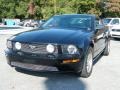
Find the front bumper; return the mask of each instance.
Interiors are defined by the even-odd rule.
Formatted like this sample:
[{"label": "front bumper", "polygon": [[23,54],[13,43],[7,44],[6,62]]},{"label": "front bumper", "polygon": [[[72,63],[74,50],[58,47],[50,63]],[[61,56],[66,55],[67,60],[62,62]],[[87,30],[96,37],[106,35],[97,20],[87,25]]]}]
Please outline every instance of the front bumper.
[{"label": "front bumper", "polygon": [[[34,67],[38,69],[36,70],[50,70],[48,71],[55,70],[55,71],[58,70],[54,68],[59,67],[64,67],[66,70],[66,68],[71,71],[71,70],[73,71],[77,71],[82,69],[82,67],[80,59],[80,55],[50,55],[52,54],[44,55],[40,55],[32,54],[21,52],[15,52],[11,50],[6,50],[5,52],[7,59],[8,64],[12,66],[17,67],[28,69],[34,70],[33,66]],[[80,60],[78,62],[67,63],[63,63],[64,60],[74,60],[76,59]],[[41,68],[42,67],[44,68]],[[53,68],[55,69],[52,69]]]},{"label": "front bumper", "polygon": [[120,38],[120,32],[112,31],[110,32],[111,36],[111,37],[116,38]]}]

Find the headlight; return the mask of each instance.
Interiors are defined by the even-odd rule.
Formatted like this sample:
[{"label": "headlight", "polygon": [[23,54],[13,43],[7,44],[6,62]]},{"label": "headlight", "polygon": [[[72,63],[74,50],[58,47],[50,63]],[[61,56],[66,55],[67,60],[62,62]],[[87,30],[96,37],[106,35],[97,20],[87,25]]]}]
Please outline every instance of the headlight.
[{"label": "headlight", "polygon": [[55,49],[54,45],[50,44],[49,43],[46,47],[47,52],[52,53],[56,50]]},{"label": "headlight", "polygon": [[71,54],[75,54],[77,52],[77,48],[73,45],[69,45],[67,48],[68,53]]},{"label": "headlight", "polygon": [[15,48],[18,50],[22,49],[21,48],[21,43],[17,42],[15,44]]},{"label": "headlight", "polygon": [[7,41],[7,48],[12,48],[12,42],[11,41]]}]

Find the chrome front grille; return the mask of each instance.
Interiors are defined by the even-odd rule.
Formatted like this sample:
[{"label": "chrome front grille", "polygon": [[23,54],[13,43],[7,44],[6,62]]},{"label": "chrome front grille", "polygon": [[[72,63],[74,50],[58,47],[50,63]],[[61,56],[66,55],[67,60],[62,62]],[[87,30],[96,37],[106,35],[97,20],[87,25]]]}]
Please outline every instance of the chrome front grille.
[{"label": "chrome front grille", "polygon": [[[47,49],[46,51],[46,46],[49,44],[26,44],[22,43],[22,47],[20,51],[28,53],[39,54],[48,54]],[[53,53],[57,54],[58,52],[57,45],[53,45],[55,46],[55,52]]]}]

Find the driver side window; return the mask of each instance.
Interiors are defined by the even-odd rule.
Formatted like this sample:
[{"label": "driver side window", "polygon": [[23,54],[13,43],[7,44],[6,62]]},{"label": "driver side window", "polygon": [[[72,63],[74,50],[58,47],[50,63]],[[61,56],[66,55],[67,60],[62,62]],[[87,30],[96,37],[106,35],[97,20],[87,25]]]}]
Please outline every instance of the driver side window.
[{"label": "driver side window", "polygon": [[96,20],[95,24],[96,28],[97,31],[101,30],[105,27],[104,26],[102,19],[98,19],[100,20]]},{"label": "driver side window", "polygon": [[103,21],[101,20],[96,20],[95,25],[96,27],[101,26],[103,26]]}]

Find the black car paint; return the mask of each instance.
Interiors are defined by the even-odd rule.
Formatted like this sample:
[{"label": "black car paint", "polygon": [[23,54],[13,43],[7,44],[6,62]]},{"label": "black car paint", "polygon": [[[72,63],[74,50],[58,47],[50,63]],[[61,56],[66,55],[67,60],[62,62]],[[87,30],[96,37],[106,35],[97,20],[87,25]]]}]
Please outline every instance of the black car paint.
[{"label": "black car paint", "polygon": [[[87,15],[93,19],[90,20],[92,20],[91,22],[91,26],[90,30],[80,29],[81,30],[60,29],[52,28],[50,29],[30,31],[18,34],[17,34],[15,38],[11,40],[14,42],[29,43],[29,44],[34,43],[38,44],[41,43],[50,43],[63,45],[63,44],[67,45],[71,44],[77,46],[82,52],[80,53],[84,56],[86,52],[89,47],[93,47],[93,50],[94,58],[100,53],[104,50],[106,42],[106,33],[104,29],[105,28],[102,28],[96,29],[95,22],[95,18],[96,20],[95,16],[89,15],[91,16]],[[6,50],[6,53],[8,60],[9,65],[11,60],[12,61],[13,59],[16,60],[16,56],[19,61],[19,58],[24,60],[24,58],[31,59],[31,58],[34,59],[43,59],[41,58],[37,58],[36,56],[32,56],[28,54],[24,53],[24,55],[23,57],[19,55],[17,57],[17,53],[15,51],[14,55],[12,50],[8,50],[7,52]],[[67,64],[66,66],[70,67],[74,67],[74,69],[77,65],[77,68],[83,68],[78,65],[83,64],[81,63],[73,63],[71,64]],[[66,56],[62,58],[61,57],[63,56],[59,56],[59,58],[54,58],[59,60],[57,61],[60,61],[59,64],[62,63],[62,60],[68,58],[72,59],[70,58],[72,57]],[[75,58],[83,58],[81,57],[76,56],[78,57],[76,57],[75,55]],[[50,61],[48,60],[46,61],[49,66],[48,62],[49,63]],[[46,58],[49,59],[49,58],[50,57]]]},{"label": "black car paint", "polygon": [[24,33],[19,34],[21,35],[17,35],[17,37],[13,39],[13,41],[24,42],[29,43],[33,42],[32,43],[38,42],[39,44],[39,42],[42,43],[51,43],[66,44],[78,44],[82,41],[80,40],[85,38],[83,37],[88,35],[87,34],[86,31],[78,30],[74,30],[58,29],[47,29],[43,30],[31,31]]}]

